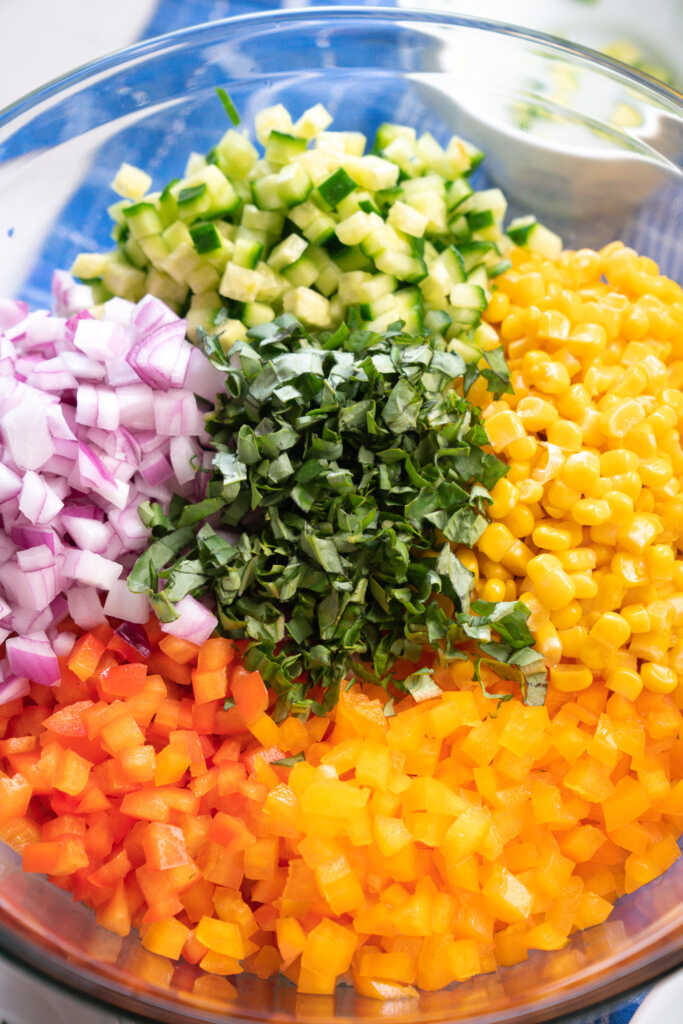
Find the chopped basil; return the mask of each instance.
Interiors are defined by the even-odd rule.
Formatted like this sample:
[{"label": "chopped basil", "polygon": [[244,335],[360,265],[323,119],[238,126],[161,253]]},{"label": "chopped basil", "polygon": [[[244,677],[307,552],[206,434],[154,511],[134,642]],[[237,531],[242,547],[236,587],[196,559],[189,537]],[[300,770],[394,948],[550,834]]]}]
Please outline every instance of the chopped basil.
[{"label": "chopped basil", "polygon": [[242,120],[228,92],[223,87],[216,87],[216,93],[222,104],[226,113],[234,126],[238,126]]},{"label": "chopped basil", "polygon": [[277,766],[290,767],[297,763],[301,762],[305,760],[305,755],[303,751],[294,755],[275,761],[271,762],[271,764]]},{"label": "chopped basil", "polygon": [[[542,700],[546,676],[527,625],[528,609],[518,602],[469,602],[474,577],[454,553],[457,545],[472,547],[486,526],[491,487],[506,473],[506,466],[490,452],[481,414],[454,385],[467,374],[464,360],[446,350],[439,335],[404,333],[399,321],[380,334],[355,326],[312,335],[287,313],[250,331],[225,354],[212,336],[200,335],[206,353],[226,375],[226,386],[205,421],[215,453],[205,497],[197,504],[176,496],[167,515],[154,503],[145,503],[140,514],[156,539],[135,565],[130,578],[135,592],[148,592],[161,617],[171,618],[175,601],[187,594],[211,596],[224,635],[250,640],[244,661],[279,695],[275,715],[325,713],[336,703],[342,682],[350,677],[369,679],[424,700],[441,693],[428,668],[420,668],[401,681],[392,675],[395,661],[418,662],[426,646],[442,661],[477,655],[519,681],[529,703]],[[486,353],[488,368],[481,371],[497,395],[510,384],[502,352]]]}]

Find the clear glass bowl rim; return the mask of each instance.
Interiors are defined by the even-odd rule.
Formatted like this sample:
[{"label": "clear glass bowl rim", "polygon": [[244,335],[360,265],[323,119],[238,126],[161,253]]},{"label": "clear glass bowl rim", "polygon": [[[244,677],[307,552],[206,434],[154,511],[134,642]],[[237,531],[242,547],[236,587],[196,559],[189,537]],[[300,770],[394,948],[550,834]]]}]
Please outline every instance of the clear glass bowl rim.
[{"label": "clear glass bowl rim", "polygon": [[[204,22],[145,39],[85,63],[49,81],[0,109],[0,132],[4,134],[43,103],[126,63],[159,55],[169,49],[181,48],[209,37],[222,38],[226,32],[263,25],[272,29],[274,16],[285,27],[307,22],[336,23],[358,19],[373,22],[379,20],[404,27],[411,24],[470,29],[540,45],[554,52],[581,61],[639,89],[642,97],[667,106],[668,112],[683,121],[683,93],[646,73],[632,68],[592,48],[507,22],[439,11],[371,6],[344,5],[340,6],[312,6],[285,10],[271,9]],[[82,975],[83,967],[33,945],[31,938],[19,925],[19,931],[8,930],[0,919],[0,962],[4,959],[42,979],[50,985],[64,986],[94,1006],[119,1007],[133,1013],[164,1012],[164,1020],[188,1021],[193,1006],[172,1000],[160,989],[122,991],[119,983],[88,966]],[[629,979],[624,963],[617,979],[599,977],[591,995],[584,986],[564,994],[557,1008],[566,1024],[575,1024],[576,1017],[563,1017],[580,1009],[608,1009],[604,1000],[636,993],[646,981],[666,974],[683,960],[683,945],[676,954],[674,943],[658,954],[650,946],[644,951],[653,957],[645,963],[636,963]],[[530,1009],[534,1020],[549,1020],[546,1007]],[[668,940],[680,932],[680,922],[674,922]],[[517,1020],[520,1007],[515,1007]]]},{"label": "clear glass bowl rim", "polygon": [[89,78],[132,59],[149,56],[162,51],[170,45],[179,46],[206,32],[219,32],[235,27],[272,23],[273,16],[286,23],[314,20],[339,20],[359,18],[371,21],[380,18],[389,22],[410,22],[468,28],[542,44],[558,52],[581,59],[636,85],[658,101],[669,100],[683,120],[683,93],[645,72],[637,70],[596,50],[555,36],[506,22],[438,11],[372,6],[343,5],[339,6],[313,6],[284,10],[277,8],[204,22],[145,39],[85,63],[29,92],[0,110],[0,128],[7,126],[16,118],[27,113],[44,101]]}]

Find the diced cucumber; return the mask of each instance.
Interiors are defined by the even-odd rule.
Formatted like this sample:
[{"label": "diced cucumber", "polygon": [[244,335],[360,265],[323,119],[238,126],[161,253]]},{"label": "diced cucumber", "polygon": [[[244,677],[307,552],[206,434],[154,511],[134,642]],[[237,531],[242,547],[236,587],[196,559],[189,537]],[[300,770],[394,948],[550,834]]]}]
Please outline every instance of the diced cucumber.
[{"label": "diced cucumber", "polygon": [[294,126],[294,130],[295,134],[309,140],[318,135],[328,127],[332,121],[332,117],[322,104],[318,103],[304,112]]},{"label": "diced cucumber", "polygon": [[306,240],[295,234],[291,234],[283,241],[274,247],[266,262],[277,272],[282,271],[286,267],[294,263],[301,257],[308,247]]},{"label": "diced cucumber", "polygon": [[439,334],[445,334],[452,322],[450,315],[444,310],[431,309],[426,312],[424,319],[424,324],[429,330]]},{"label": "diced cucumber", "polygon": [[556,259],[562,251],[562,238],[538,222],[532,217],[523,217],[511,221],[507,229],[507,234],[515,244],[525,247],[538,255],[551,260]]},{"label": "diced cucumber", "polygon": [[184,173],[186,177],[192,176],[202,170],[206,166],[207,161],[203,154],[192,152],[189,157],[186,164]]},{"label": "diced cucumber", "polygon": [[246,340],[247,327],[239,320],[231,318],[221,324],[218,331],[218,340],[224,352],[227,352],[237,340]]},{"label": "diced cucumber", "polygon": [[[276,212],[260,210],[251,203],[246,203],[242,209],[241,223],[246,229],[263,231],[274,238],[280,239],[284,223],[284,216]],[[292,214],[290,210],[290,219]]]},{"label": "diced cucumber", "polygon": [[250,302],[257,299],[262,278],[258,269],[252,269],[240,266],[231,261],[227,265],[218,289],[220,294],[235,301]]},{"label": "diced cucumber", "polygon": [[151,235],[140,240],[139,245],[146,258],[147,262],[154,267],[160,267],[167,257],[169,251],[162,235]]},{"label": "diced cucumber", "polygon": [[331,209],[335,209],[341,201],[348,195],[355,190],[356,186],[355,182],[341,166],[329,177],[318,186],[318,193],[326,205]]},{"label": "diced cucumber", "polygon": [[373,151],[379,153],[394,141],[398,139],[406,140],[414,144],[416,140],[416,133],[414,128],[403,125],[385,122],[380,125],[376,132],[373,148]]},{"label": "diced cucumber", "polygon": [[475,268],[485,262],[488,256],[501,256],[495,243],[486,241],[473,240],[459,245],[458,250],[463,260],[465,270],[468,274]]},{"label": "diced cucumber", "polygon": [[324,328],[332,325],[329,301],[323,296],[307,287],[297,287],[285,293],[283,301],[284,310],[292,314],[304,323],[314,327]]},{"label": "diced cucumber", "polygon": [[154,203],[141,202],[124,208],[122,212],[132,237],[137,240],[147,236],[159,234],[164,228]]},{"label": "diced cucumber", "polygon": [[197,253],[192,242],[184,242],[172,249],[161,265],[162,269],[180,283],[189,281],[189,277],[201,264],[201,259]]},{"label": "diced cucumber", "polygon": [[146,292],[155,296],[165,302],[177,311],[181,308],[187,297],[188,289],[186,284],[177,282],[169,275],[152,268],[147,273],[145,287]]},{"label": "diced cucumber", "polygon": [[253,269],[258,263],[261,257],[264,247],[263,241],[244,235],[235,239],[232,257],[232,261],[236,264],[246,268]]},{"label": "diced cucumber", "polygon": [[275,174],[269,174],[257,180],[252,182],[252,192],[255,205],[263,210],[274,210],[283,209],[300,204],[306,199],[312,189],[312,182],[303,167],[299,164],[291,164],[286,166],[279,172]]},{"label": "diced cucumber", "polygon": [[113,294],[137,302],[142,298],[145,292],[146,278],[145,272],[132,266],[121,258],[119,259],[114,256],[108,260],[101,277],[103,285]]},{"label": "diced cucumber", "polygon": [[212,222],[201,222],[190,227],[190,233],[196,252],[202,254],[214,251],[221,247],[221,239],[217,229]]},{"label": "diced cucumber", "polygon": [[423,237],[428,223],[428,218],[418,210],[404,202],[398,200],[391,206],[387,221],[391,225],[409,235],[416,237]]},{"label": "diced cucumber", "polygon": [[122,246],[122,251],[128,261],[138,268],[143,269],[147,268],[147,259],[144,252],[137,241],[130,236]]},{"label": "diced cucumber", "polygon": [[372,260],[367,257],[359,247],[355,246],[347,247],[343,246],[335,251],[332,258],[341,272],[347,272],[355,270],[369,270],[373,269],[373,265]]},{"label": "diced cucumber", "polygon": [[112,183],[112,187],[115,192],[126,199],[139,202],[148,191],[151,185],[152,179],[146,172],[132,165],[124,163],[119,169]]},{"label": "diced cucumber", "polygon": [[411,283],[417,283],[427,276],[427,268],[424,260],[409,253],[385,250],[375,258],[375,265],[380,272],[394,276],[399,279]]},{"label": "diced cucumber", "polygon": [[263,323],[272,321],[275,317],[275,312],[272,306],[258,302],[249,302],[244,305],[242,316],[242,321],[246,327],[253,327]]},{"label": "diced cucumber", "polygon": [[461,283],[453,286],[450,295],[450,301],[453,308],[452,316],[454,323],[466,327],[472,327],[477,325],[487,304],[486,295],[483,288],[477,285],[469,283]]},{"label": "diced cucumber", "polygon": [[278,130],[272,130],[268,138],[265,149],[265,157],[271,164],[283,166],[289,163],[307,149],[307,140]]},{"label": "diced cucumber", "polygon": [[256,135],[260,143],[265,147],[272,132],[277,131],[286,134],[292,133],[292,122],[290,114],[281,103],[264,109],[256,114],[254,121]]},{"label": "diced cucumber", "polygon": [[323,131],[316,137],[316,147],[329,152],[354,156],[361,156],[364,152],[366,144],[366,137],[360,132],[336,132]]},{"label": "diced cucumber", "polygon": [[293,263],[282,270],[281,275],[294,287],[302,287],[309,288],[316,280],[318,276],[318,268],[314,260],[310,259],[307,255],[304,255]]},{"label": "diced cucumber", "polygon": [[214,154],[217,165],[226,176],[232,180],[245,178],[258,160],[258,152],[247,137],[240,132],[230,128],[223,136],[214,149]]},{"label": "diced cucumber", "polygon": [[457,178],[446,185],[446,205],[449,212],[457,208],[461,203],[472,195],[473,191],[466,179],[462,178]]},{"label": "diced cucumber", "polygon": [[398,166],[390,161],[373,155],[366,156],[346,156],[344,160],[344,168],[352,179],[361,187],[373,191],[389,188],[396,184],[399,171]]},{"label": "diced cucumber", "polygon": [[71,273],[75,276],[82,280],[89,280],[95,278],[100,278],[109,259],[108,254],[94,253],[79,253],[71,268]]}]

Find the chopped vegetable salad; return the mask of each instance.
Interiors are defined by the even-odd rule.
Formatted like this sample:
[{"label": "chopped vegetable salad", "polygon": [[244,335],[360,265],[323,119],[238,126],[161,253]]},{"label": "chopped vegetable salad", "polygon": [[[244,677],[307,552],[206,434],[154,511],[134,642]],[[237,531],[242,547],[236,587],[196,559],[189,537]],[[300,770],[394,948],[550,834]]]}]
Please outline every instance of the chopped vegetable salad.
[{"label": "chopped vegetable salad", "polygon": [[[651,262],[615,242],[598,252],[563,250],[561,240],[529,216],[502,227],[507,204],[499,190],[476,191],[470,177],[483,155],[457,137],[446,146],[403,125],[381,125],[370,153],[360,133],[329,131],[331,118],[319,104],[294,121],[280,105],[256,116],[257,151],[226,92],[218,93],[233,126],[207,155],[191,154],[184,177],[155,192],[145,171],[125,164],[115,179],[114,251],[79,255],[71,276],[56,271],[54,314],[0,301],[0,629],[0,838],[21,853],[24,871],[41,873],[90,907],[114,943],[107,954],[147,980],[230,1004],[238,975],[285,976],[304,994],[331,996],[340,981],[375,1000],[407,999],[566,945],[574,932],[605,922],[616,900],[663,873],[677,859],[683,823],[683,496],[683,292]],[[142,946],[122,943],[136,929]]]}]

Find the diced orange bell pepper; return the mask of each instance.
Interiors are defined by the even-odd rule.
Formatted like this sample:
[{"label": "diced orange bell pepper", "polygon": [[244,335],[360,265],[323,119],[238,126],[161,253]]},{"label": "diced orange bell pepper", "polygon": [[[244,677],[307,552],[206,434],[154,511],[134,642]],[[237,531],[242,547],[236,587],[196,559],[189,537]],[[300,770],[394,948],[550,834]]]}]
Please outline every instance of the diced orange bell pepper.
[{"label": "diced orange bell pepper", "polygon": [[75,643],[68,660],[68,667],[82,682],[88,679],[94,674],[101,657],[104,653],[106,645],[95,633],[91,632],[80,637]]},{"label": "diced orange bell pepper", "polygon": [[159,870],[166,870],[190,863],[190,858],[187,851],[183,831],[178,827],[159,822],[151,822],[147,827],[142,837],[142,845],[147,865],[152,868]]},{"label": "diced orange bell pepper", "polygon": [[268,692],[259,672],[248,672],[239,665],[232,669],[230,676],[230,690],[236,706],[245,722],[250,725],[258,720],[266,711],[268,707]]}]

